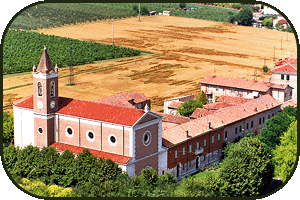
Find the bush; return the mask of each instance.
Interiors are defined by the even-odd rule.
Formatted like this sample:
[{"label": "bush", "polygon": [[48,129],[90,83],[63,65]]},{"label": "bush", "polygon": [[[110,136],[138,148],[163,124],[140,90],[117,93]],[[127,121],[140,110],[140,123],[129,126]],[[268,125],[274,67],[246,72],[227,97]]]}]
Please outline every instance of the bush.
[{"label": "bush", "polygon": [[14,143],[14,123],[13,116],[8,113],[10,112],[4,111],[3,114],[3,143]]},{"label": "bush", "polygon": [[269,70],[266,64],[265,66],[264,64],[263,68],[263,72],[267,73]]}]

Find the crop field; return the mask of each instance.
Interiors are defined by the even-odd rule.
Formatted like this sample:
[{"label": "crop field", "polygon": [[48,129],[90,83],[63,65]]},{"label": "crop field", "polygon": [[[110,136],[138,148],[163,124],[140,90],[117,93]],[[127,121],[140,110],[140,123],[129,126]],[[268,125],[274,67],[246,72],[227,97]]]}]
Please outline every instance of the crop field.
[{"label": "crop field", "polygon": [[[197,95],[200,91],[200,82],[206,75],[211,74],[252,80],[254,71],[257,70],[258,80],[269,80],[271,73],[263,73],[262,68],[265,62],[270,69],[274,67],[274,49],[275,51],[275,59],[290,57],[295,57],[297,52],[295,36],[291,33],[281,32],[270,30],[249,27],[237,26],[225,23],[208,21],[196,19],[164,16],[153,16],[149,17],[142,17],[140,22],[137,17],[114,21],[114,44],[154,53],[130,58],[121,58],[110,61],[101,61],[91,64],[87,64],[83,67],[74,67],[74,74],[75,86],[65,86],[68,82],[68,69],[61,69],[59,77],[59,95],[79,99],[94,100],[121,92],[128,92],[139,91],[152,99],[152,109],[156,111],[162,110],[164,100],[173,97],[193,93]],[[39,30],[45,34],[54,35],[89,41],[99,42],[108,44],[112,44],[112,23],[108,21],[104,21],[58,28]],[[3,82],[4,87],[3,98],[4,110],[11,110],[11,102],[32,94],[32,73],[16,76],[5,76]]]}]

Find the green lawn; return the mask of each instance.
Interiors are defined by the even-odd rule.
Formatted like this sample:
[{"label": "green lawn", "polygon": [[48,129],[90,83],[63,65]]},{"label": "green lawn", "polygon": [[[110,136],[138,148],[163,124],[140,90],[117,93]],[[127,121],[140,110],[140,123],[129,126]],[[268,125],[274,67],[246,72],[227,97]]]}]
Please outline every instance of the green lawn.
[{"label": "green lawn", "polygon": [[[192,177],[193,177],[200,180],[204,180],[207,174],[208,175],[214,174],[217,175],[219,174],[219,169],[218,169],[214,171],[208,171],[206,170],[202,172],[198,172],[198,173],[192,175]],[[176,188],[175,191],[178,192],[184,192],[183,184],[179,184]]]}]

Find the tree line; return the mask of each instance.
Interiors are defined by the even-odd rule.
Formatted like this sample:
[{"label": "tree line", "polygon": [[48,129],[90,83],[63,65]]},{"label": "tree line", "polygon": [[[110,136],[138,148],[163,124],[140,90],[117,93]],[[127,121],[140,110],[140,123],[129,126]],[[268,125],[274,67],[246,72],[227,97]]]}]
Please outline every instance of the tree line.
[{"label": "tree line", "polygon": [[90,42],[67,38],[42,34],[28,31],[12,30],[8,30],[5,36],[3,48],[3,74],[7,74],[31,71],[33,65],[38,65],[44,46],[46,46],[53,65],[57,64],[60,67],[70,66],[70,47],[72,47],[72,65],[81,65],[91,63],[95,61],[102,60],[124,57],[128,57],[140,55],[142,51],[119,46],[102,44],[94,42]]}]

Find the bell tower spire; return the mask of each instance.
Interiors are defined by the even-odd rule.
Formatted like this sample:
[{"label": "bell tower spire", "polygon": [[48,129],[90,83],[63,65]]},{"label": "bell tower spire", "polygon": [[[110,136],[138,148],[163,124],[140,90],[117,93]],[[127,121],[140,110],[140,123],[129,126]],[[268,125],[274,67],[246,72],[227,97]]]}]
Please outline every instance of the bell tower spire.
[{"label": "bell tower spire", "polygon": [[49,55],[45,46],[37,68],[34,65],[33,70],[33,94],[34,114],[34,118],[35,136],[34,141],[35,145],[41,147],[48,146],[54,143],[54,125],[55,113],[58,108],[58,67],[54,68],[50,59]]}]

